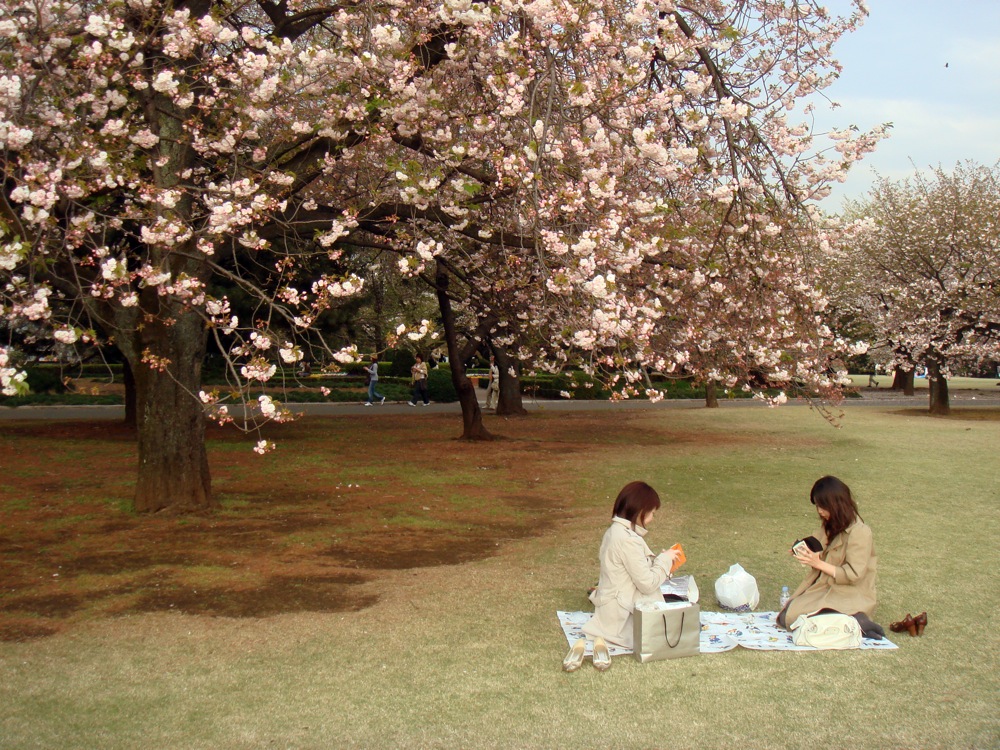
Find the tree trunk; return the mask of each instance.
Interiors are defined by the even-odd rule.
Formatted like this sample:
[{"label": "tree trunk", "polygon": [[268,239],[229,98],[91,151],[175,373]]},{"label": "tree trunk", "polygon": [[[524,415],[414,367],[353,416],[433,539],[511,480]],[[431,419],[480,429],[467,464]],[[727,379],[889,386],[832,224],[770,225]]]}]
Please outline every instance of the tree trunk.
[{"label": "tree trunk", "polygon": [[130,362],[126,359],[122,361],[123,371],[124,397],[125,414],[124,419],[125,425],[132,427],[137,427],[136,385]]},{"label": "tree trunk", "polygon": [[[520,364],[517,360],[507,354],[506,350],[499,348],[493,349],[500,375],[499,381],[500,389],[496,410],[496,414],[500,416],[526,416],[527,412],[523,405],[519,376]],[[515,374],[510,374],[512,369]]]},{"label": "tree trunk", "polygon": [[[214,507],[205,441],[205,415],[197,395],[201,387],[201,371],[206,349],[206,330],[199,315],[189,312],[178,312],[172,325],[167,326],[155,319],[134,334],[134,346],[125,347],[135,381],[136,411],[138,426],[138,473],[134,501],[134,511],[141,512],[205,510]],[[156,361],[142,362],[143,352],[156,357]]]},{"label": "tree trunk", "polygon": [[463,414],[463,439],[492,440],[493,436],[484,426],[482,416],[475,387],[466,375],[463,352],[459,351],[455,318],[448,292],[449,278],[442,264],[438,262],[435,279],[436,288],[449,356],[452,381],[458,395]]},{"label": "tree trunk", "polygon": [[915,395],[914,379],[915,375],[915,367],[908,370],[904,370],[897,366],[894,370],[894,375],[891,390],[895,391],[902,390],[905,396],[910,396]]},{"label": "tree trunk", "polygon": [[931,415],[946,416],[950,414],[950,404],[947,380],[942,374],[940,364],[929,360],[927,367],[927,376],[930,395],[929,400],[929,409]]},{"label": "tree trunk", "polygon": [[372,324],[372,350],[377,353],[381,353],[386,349],[385,322],[385,285],[381,267],[373,275],[373,283],[369,281],[369,287],[373,295],[372,302],[373,319]]},{"label": "tree trunk", "polygon": [[718,408],[719,404],[717,394],[717,384],[715,380],[710,380],[705,383],[706,393],[705,399],[706,401],[706,408]]}]

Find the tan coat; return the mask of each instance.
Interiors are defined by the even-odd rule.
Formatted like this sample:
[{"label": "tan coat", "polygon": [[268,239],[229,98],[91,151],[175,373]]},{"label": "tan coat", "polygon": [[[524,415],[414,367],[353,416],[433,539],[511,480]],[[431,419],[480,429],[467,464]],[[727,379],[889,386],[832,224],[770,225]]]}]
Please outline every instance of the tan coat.
[{"label": "tan coat", "polygon": [[[782,619],[786,627],[791,625],[798,616],[826,608],[851,615],[861,611],[873,618],[876,605],[876,582],[877,560],[871,528],[859,519],[835,538],[820,555],[823,560],[836,568],[835,578],[810,568],[807,576],[792,595]],[[826,539],[821,530],[815,536],[819,539]]]},{"label": "tan coat", "polygon": [[668,577],[670,558],[663,554],[655,556],[642,538],[647,530],[637,525],[635,531],[627,520],[616,517],[604,535],[600,549],[600,577],[597,589],[589,597],[595,606],[595,615],[583,628],[583,633],[592,638],[601,636],[607,641],[630,649],[633,645],[632,616],[636,603],[645,599],[662,601],[660,586]]}]

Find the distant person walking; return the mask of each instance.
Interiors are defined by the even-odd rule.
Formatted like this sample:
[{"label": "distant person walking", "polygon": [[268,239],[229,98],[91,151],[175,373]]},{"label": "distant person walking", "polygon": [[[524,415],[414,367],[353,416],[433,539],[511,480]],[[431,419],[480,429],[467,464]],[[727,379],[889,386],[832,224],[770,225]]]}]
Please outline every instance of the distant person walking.
[{"label": "distant person walking", "polygon": [[422,398],[422,403],[425,407],[429,405],[428,392],[428,366],[423,360],[421,355],[417,353],[415,363],[411,368],[411,374],[413,382],[413,389],[411,399],[408,404],[415,407],[418,398]]},{"label": "distant person walking", "polygon": [[366,369],[368,384],[368,394],[365,406],[372,406],[374,401],[378,400],[380,404],[384,404],[385,396],[377,392],[376,387],[378,380],[378,355],[374,353],[371,357],[371,363]]},{"label": "distant person walking", "polygon": [[495,362],[495,357],[491,355],[490,360],[490,364],[489,379],[487,389],[486,404],[486,408],[494,408],[499,399],[500,388],[499,379],[499,369]]}]

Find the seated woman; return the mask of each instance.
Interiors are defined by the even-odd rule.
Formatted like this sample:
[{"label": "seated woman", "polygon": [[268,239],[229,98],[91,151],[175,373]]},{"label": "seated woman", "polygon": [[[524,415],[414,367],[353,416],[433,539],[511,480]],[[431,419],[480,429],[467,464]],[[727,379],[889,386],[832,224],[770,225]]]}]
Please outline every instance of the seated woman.
[{"label": "seated woman", "polygon": [[777,624],[787,630],[800,615],[816,613],[823,610],[852,615],[857,618],[866,637],[880,638],[884,636],[884,630],[871,620],[876,606],[876,577],[877,561],[871,529],[862,521],[848,486],[834,476],[824,476],[813,485],[810,498],[822,523],[822,531],[815,536],[825,545],[821,551],[815,552],[800,544],[792,554],[810,570],[777,617]]},{"label": "seated woman", "polygon": [[634,606],[644,599],[663,602],[659,586],[668,579],[673,561],[679,553],[674,550],[664,550],[655,556],[643,539],[656,512],[661,506],[660,498],[654,489],[644,482],[635,481],[628,484],[621,490],[614,504],[611,524],[603,536],[599,554],[600,564],[600,576],[597,588],[589,596],[595,607],[595,615],[583,628],[583,633],[595,640],[595,666],[599,666],[600,652],[606,653],[605,640],[626,648],[633,647],[632,623]]}]

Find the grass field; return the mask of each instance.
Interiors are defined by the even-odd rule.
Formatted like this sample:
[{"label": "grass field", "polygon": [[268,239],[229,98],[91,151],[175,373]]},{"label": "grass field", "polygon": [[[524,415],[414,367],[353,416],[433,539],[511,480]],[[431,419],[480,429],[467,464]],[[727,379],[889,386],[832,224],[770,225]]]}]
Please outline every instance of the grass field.
[{"label": "grass field", "polygon": [[[986,378],[954,377],[948,379],[948,386],[950,391],[958,391],[974,389],[985,389],[996,388],[1000,383],[1000,378]],[[869,374],[851,374],[850,377],[854,386],[864,389],[868,387],[869,379]],[[892,376],[881,372],[876,378],[880,389],[888,389],[892,383]],[[914,378],[914,390],[927,392],[929,386],[927,378]]]},{"label": "grass field", "polygon": [[[143,579],[102,578],[97,568],[65,585],[103,587],[153,586],[169,563],[189,588],[204,579],[218,590],[228,563],[240,587],[252,584],[251,567],[310,566],[340,543],[354,551],[335,560],[339,572],[358,570],[360,607],[286,606],[280,614],[230,617],[126,606],[133,590],[75,610],[49,635],[0,643],[0,748],[818,748],[996,748],[1000,742],[996,572],[1000,558],[1000,409],[972,408],[942,421],[899,409],[848,406],[839,430],[803,406],[545,414],[508,422],[490,416],[488,426],[508,439],[474,446],[456,441],[457,418],[444,415],[311,419],[284,428],[278,451],[258,460],[234,452],[231,440],[215,438],[211,451],[216,487],[227,509],[209,520],[134,519],[119,509],[129,490],[126,446],[96,434],[75,443],[0,423],[0,448],[29,450],[43,466],[70,450],[90,479],[44,477],[27,462],[0,459],[0,468],[14,484],[2,508],[11,520],[0,561],[18,561],[18,586],[53,587],[44,559],[68,559],[101,538],[97,521],[159,541],[188,528],[209,534],[217,557],[201,559],[193,546],[176,560],[152,559]],[[554,611],[589,607],[583,591],[597,579],[597,548],[617,489],[634,478],[649,481],[666,501],[647,538],[654,550],[681,541],[707,610],[714,609],[713,580],[738,561],[759,581],[762,610],[776,609],[779,588],[797,584],[802,570],[786,555],[789,542],[816,529],[807,491],[815,479],[830,472],[848,482],[875,536],[879,559],[879,623],[927,610],[930,622],[922,639],[893,634],[898,651],[799,653],[737,651],[645,665],[620,657],[609,672],[559,670],[566,645]],[[380,566],[360,553],[417,555],[416,534],[424,545],[448,545],[456,565]],[[267,525],[267,536],[244,556],[230,543],[252,524],[264,534],[261,506],[286,505],[300,522]],[[13,533],[36,511],[50,530],[31,568]],[[340,499],[356,481],[371,500]],[[139,535],[118,539],[134,552]],[[1,592],[0,609],[14,595]]]}]

